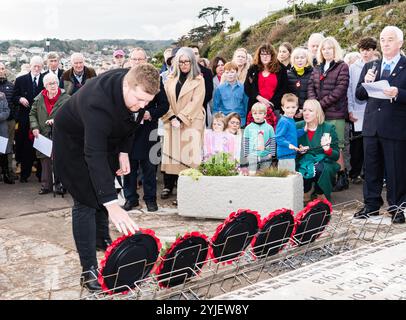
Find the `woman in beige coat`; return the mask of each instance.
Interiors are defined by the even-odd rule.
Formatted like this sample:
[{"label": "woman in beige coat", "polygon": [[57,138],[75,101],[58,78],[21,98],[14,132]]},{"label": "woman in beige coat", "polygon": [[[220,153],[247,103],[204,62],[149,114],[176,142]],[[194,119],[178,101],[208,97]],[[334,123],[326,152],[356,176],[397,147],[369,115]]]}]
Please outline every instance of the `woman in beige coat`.
[{"label": "woman in beige coat", "polygon": [[205,113],[203,105],[205,93],[205,87],[204,80],[192,49],[184,47],[179,49],[173,61],[173,69],[168,78],[165,84],[165,90],[170,105],[169,110],[162,118],[165,132],[164,136],[162,160],[162,170],[164,173],[164,188],[161,194],[162,199],[168,198],[172,192],[178,177],[179,172],[190,167],[198,167],[201,161],[203,136],[205,121]]}]

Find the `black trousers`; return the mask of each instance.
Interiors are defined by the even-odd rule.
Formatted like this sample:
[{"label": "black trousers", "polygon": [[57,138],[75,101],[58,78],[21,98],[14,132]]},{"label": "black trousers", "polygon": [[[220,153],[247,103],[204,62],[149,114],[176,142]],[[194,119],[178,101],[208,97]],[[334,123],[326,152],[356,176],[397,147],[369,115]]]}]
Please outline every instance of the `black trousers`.
[{"label": "black trousers", "polygon": [[361,175],[362,170],[363,166],[364,158],[363,141],[362,132],[352,132],[352,139],[350,143],[350,161],[351,169],[349,173],[350,178],[356,178]]},{"label": "black trousers", "polygon": [[124,193],[125,199],[134,202],[139,200],[139,196],[136,190],[137,186],[137,181],[138,171],[141,166],[143,176],[142,179],[144,194],[143,199],[147,202],[156,202],[156,191],[157,187],[156,174],[156,165],[152,164],[149,159],[142,160],[138,160],[130,159],[131,174],[124,176]]},{"label": "black trousers", "polygon": [[103,209],[99,210],[84,205],[74,199],[74,205],[72,209],[72,222],[73,234],[81,265],[84,271],[89,270],[92,265],[97,268],[98,264],[96,254],[96,239],[103,239],[109,237],[109,226],[107,210]]},{"label": "black trousers", "polygon": [[172,191],[176,184],[179,176],[175,174],[170,174],[164,173],[164,188],[168,189]]},{"label": "black trousers", "polygon": [[364,137],[364,167],[365,179],[363,187],[364,197],[364,202],[367,207],[372,210],[378,210],[383,204],[383,200],[381,196],[383,185],[384,174],[386,171],[387,201],[390,206],[399,206],[406,202],[406,167],[405,163],[406,149],[406,141],[382,138],[377,136],[372,137]]}]

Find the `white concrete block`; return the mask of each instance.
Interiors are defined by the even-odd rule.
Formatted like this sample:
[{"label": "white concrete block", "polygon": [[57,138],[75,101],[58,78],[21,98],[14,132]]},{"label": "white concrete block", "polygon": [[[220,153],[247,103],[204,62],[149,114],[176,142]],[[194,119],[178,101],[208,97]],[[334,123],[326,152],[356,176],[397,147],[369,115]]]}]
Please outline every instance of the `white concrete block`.
[{"label": "white concrete block", "polygon": [[180,216],[185,216],[201,218],[215,218],[222,219],[227,218],[230,213],[239,209],[249,209],[257,211],[263,217],[267,216],[269,212],[279,209],[285,208],[293,210],[295,214],[303,208],[303,180],[301,174],[293,174],[283,178],[268,177],[232,176],[228,177],[214,176],[202,176],[196,181],[188,176],[179,176],[177,188],[178,211]]}]

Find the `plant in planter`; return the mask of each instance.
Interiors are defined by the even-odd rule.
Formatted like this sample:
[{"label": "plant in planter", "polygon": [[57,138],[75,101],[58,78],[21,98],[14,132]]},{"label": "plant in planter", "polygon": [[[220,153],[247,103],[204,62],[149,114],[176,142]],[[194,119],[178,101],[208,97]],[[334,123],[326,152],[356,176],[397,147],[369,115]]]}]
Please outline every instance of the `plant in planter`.
[{"label": "plant in planter", "polygon": [[275,167],[271,167],[258,171],[256,175],[258,176],[265,177],[287,177],[291,172],[285,169],[279,169]]},{"label": "plant in planter", "polygon": [[211,157],[205,162],[204,162],[199,166],[199,170],[201,171],[204,176],[234,176],[238,175],[238,160],[232,160],[230,154],[222,152]]}]

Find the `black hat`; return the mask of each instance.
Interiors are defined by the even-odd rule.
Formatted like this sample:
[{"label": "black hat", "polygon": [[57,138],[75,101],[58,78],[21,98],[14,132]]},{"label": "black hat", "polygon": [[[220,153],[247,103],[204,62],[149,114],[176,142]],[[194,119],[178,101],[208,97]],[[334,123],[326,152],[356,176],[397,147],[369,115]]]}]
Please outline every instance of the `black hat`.
[{"label": "black hat", "polygon": [[183,283],[199,273],[207,259],[209,243],[206,235],[196,232],[192,232],[186,234],[175,241],[161,259],[161,262],[157,269],[156,273],[158,276],[159,285],[162,287],[172,287]]},{"label": "black hat", "polygon": [[300,246],[310,243],[316,240],[320,236],[331,219],[332,207],[331,203],[327,200],[317,199],[307,204],[307,205],[303,210],[299,212],[295,218],[295,226],[294,230],[292,234],[292,238],[294,243]]},{"label": "black hat", "polygon": [[141,229],[134,234],[120,237],[116,240],[108,247],[102,260],[98,279],[102,289],[110,294],[121,292],[126,293],[129,288],[134,288],[134,283],[139,280],[145,278],[151,271],[158,257],[161,246],[160,241],[152,230],[145,229]]},{"label": "black hat", "polygon": [[257,212],[246,209],[241,209],[236,212],[231,213],[227,219],[222,224],[218,226],[215,233],[211,239],[211,250],[210,254],[211,258],[214,258],[214,262],[223,262],[232,263],[232,260],[241,255],[245,249],[251,242],[253,237],[257,231],[260,219],[260,217]]},{"label": "black hat", "polygon": [[261,222],[258,235],[253,239],[252,244],[253,252],[256,257],[267,257],[276,254],[283,249],[284,245],[288,243],[294,228],[294,222],[293,211],[289,209],[280,209],[270,213],[262,222]]}]

